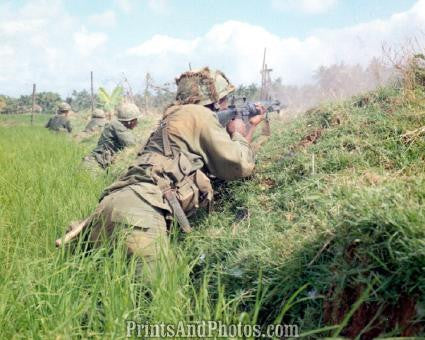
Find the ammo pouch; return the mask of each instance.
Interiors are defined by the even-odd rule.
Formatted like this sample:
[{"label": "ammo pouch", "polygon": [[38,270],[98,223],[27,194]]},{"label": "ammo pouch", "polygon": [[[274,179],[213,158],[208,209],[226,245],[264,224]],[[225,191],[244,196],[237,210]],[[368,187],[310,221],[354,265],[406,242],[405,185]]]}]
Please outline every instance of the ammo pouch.
[{"label": "ammo pouch", "polygon": [[192,171],[192,165],[188,158],[183,153],[179,153],[175,158],[169,158],[157,153],[147,153],[142,155],[137,159],[139,165],[147,167],[147,171],[154,183],[158,185],[163,193],[169,190],[172,190],[186,215],[190,216],[197,207],[206,207],[210,208],[213,196],[213,190],[209,179],[201,170]]}]

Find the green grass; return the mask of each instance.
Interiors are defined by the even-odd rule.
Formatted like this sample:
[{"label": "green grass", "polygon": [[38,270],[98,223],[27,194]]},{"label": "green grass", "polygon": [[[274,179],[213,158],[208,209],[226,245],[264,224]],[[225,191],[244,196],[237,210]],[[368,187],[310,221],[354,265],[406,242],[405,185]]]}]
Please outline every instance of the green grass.
[{"label": "green grass", "polygon": [[[180,321],[219,320],[228,323],[297,324],[301,332],[317,336],[352,336],[356,325],[361,325],[356,334],[402,335],[406,327],[397,310],[408,299],[414,299],[416,324],[423,325],[425,304],[425,138],[419,138],[412,143],[404,143],[400,135],[425,125],[424,93],[419,90],[415,101],[407,101],[402,90],[385,88],[366,95],[337,105],[325,105],[291,121],[273,121],[273,135],[258,155],[256,172],[251,178],[226,184],[217,184],[218,195],[212,214],[199,213],[193,220],[196,230],[190,235],[172,234],[170,249],[162,255],[158,271],[152,274],[135,275],[134,263],[126,261],[119,247],[111,254],[103,248],[91,255],[54,249],[54,242],[70,221],[83,218],[95,207],[100,193],[125,167],[128,161],[122,156],[107,175],[95,178],[79,170],[79,161],[89,151],[96,139],[77,145],[70,136],[50,133],[41,127],[42,122],[33,127],[10,123],[10,117],[0,119],[0,327],[3,338],[66,338],[71,336],[125,338],[125,320],[134,319],[144,322],[176,323]],[[315,143],[304,147],[297,146],[303,137],[320,128],[321,136]],[[150,117],[138,130],[141,141],[156,122]]]}]

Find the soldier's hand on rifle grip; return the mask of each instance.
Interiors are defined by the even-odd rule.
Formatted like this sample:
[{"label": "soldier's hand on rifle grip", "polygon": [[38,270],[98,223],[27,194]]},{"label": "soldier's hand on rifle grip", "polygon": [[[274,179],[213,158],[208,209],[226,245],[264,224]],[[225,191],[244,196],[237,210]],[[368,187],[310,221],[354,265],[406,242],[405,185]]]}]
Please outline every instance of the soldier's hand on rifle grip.
[{"label": "soldier's hand on rifle grip", "polygon": [[236,132],[237,132],[245,136],[246,132],[246,128],[245,124],[242,119],[238,118],[233,118],[235,119],[230,120],[226,127],[226,129],[230,136],[234,135],[232,134]]},{"label": "soldier's hand on rifle grip", "polygon": [[266,109],[263,105],[259,103],[255,103],[255,106],[259,114],[250,118],[249,123],[253,126],[257,126],[260,122],[264,120],[266,111]]}]

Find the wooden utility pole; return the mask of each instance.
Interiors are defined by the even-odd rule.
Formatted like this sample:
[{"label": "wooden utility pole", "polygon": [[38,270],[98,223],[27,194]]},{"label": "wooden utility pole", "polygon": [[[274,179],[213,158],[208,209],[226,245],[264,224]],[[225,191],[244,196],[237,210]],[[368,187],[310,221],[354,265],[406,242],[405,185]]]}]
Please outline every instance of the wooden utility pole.
[{"label": "wooden utility pole", "polygon": [[35,103],[35,95],[36,89],[36,85],[34,82],[33,87],[32,96],[32,100],[31,117],[31,125],[35,124],[34,123],[34,119]]},{"label": "wooden utility pole", "polygon": [[146,114],[148,113],[149,97],[149,88],[151,87],[152,79],[149,73],[147,71],[145,78],[145,82],[144,99],[145,112]]},{"label": "wooden utility pole", "polygon": [[132,88],[124,72],[123,73],[123,81],[127,86],[127,91],[126,96],[130,98],[132,103],[135,103]]},{"label": "wooden utility pole", "polygon": [[266,49],[265,47],[263,57],[262,70],[260,71],[261,75],[261,83],[260,100],[270,100],[270,92],[269,94],[271,87],[271,77],[270,73],[272,72],[272,69],[267,68],[266,59]]},{"label": "wooden utility pole", "polygon": [[260,70],[261,76],[261,85],[260,96],[260,100],[263,100],[265,87],[265,68],[266,52],[266,48],[264,48],[263,60],[262,67],[261,72]]},{"label": "wooden utility pole", "polygon": [[91,71],[91,112],[93,116],[94,110],[94,98],[93,81],[93,71]]},{"label": "wooden utility pole", "polygon": [[[260,71],[261,75],[261,83],[260,100],[270,100],[270,91],[272,86],[270,73],[272,72],[272,69],[267,68],[266,59],[266,49],[265,47],[263,57],[262,70]],[[262,134],[265,136],[270,136],[270,122],[268,118],[266,118],[262,129]]]}]

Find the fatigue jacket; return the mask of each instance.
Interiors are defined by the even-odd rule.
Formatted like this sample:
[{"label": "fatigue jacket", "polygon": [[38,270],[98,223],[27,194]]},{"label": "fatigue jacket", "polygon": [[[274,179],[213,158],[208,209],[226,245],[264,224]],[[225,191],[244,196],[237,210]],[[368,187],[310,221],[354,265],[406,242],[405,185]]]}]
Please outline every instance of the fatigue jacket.
[{"label": "fatigue jacket", "polygon": [[[242,135],[235,133],[232,138],[220,124],[214,112],[203,106],[190,104],[188,105],[172,106],[167,109],[161,123],[167,122],[167,131],[170,147],[174,156],[168,158],[183,157],[188,160],[185,173],[192,174],[200,171],[205,174],[209,174],[224,180],[232,180],[248,176],[254,171],[254,154],[248,142]],[[151,135],[144,147],[139,153],[138,157],[125,174],[103,192],[101,199],[110,194],[125,187],[130,187],[139,197],[156,207],[171,212],[170,206],[164,198],[162,190],[153,178],[152,167],[156,161],[151,162],[147,161],[152,156],[164,154],[163,136],[161,126]],[[179,184],[171,178],[172,185],[178,188]],[[157,160],[159,156],[151,158]]]},{"label": "fatigue jacket", "polygon": [[133,135],[130,129],[126,128],[122,123],[117,120],[114,120],[109,123],[105,125],[97,144],[94,150],[91,152],[91,156],[104,168],[110,165],[112,161],[114,154],[123,149],[127,147],[135,144],[135,140]]},{"label": "fatigue jacket", "polygon": [[69,133],[73,132],[72,131],[72,127],[70,122],[68,118],[63,114],[56,114],[54,117],[50,118],[45,127],[53,131],[66,131]]},{"label": "fatigue jacket", "polygon": [[86,132],[91,132],[102,129],[106,124],[106,122],[107,122],[105,118],[92,118],[87,125],[83,131]]}]

